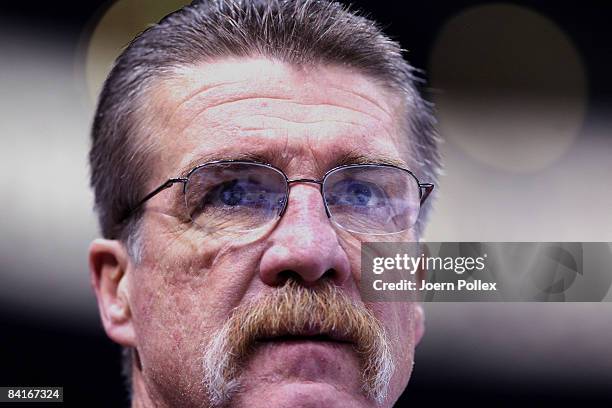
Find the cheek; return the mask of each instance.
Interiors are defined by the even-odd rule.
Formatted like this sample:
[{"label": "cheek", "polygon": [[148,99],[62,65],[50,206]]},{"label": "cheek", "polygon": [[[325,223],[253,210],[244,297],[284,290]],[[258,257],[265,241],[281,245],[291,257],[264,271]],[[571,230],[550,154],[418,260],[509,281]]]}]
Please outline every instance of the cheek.
[{"label": "cheek", "polygon": [[[238,246],[211,240],[189,239],[185,236],[165,240],[164,247],[154,247],[154,240],[146,247],[141,264],[130,272],[129,290],[130,303],[136,337],[136,346],[139,353],[145,380],[154,382],[156,388],[167,390],[170,395],[178,389],[185,395],[197,395],[200,391],[194,378],[202,378],[201,360],[203,349],[210,335],[218,330],[230,314],[232,309],[240,303],[253,270],[257,252],[252,248]],[[156,242],[160,242],[162,235],[158,235]]]},{"label": "cheek", "polygon": [[359,287],[359,283],[361,279],[361,240],[354,235],[342,229],[336,228],[338,239],[342,248],[346,254],[350,264],[351,272],[354,281],[357,288]]},{"label": "cheek", "polygon": [[133,318],[137,339],[137,346],[145,370],[161,371],[169,369],[180,360],[192,357],[197,353],[203,338],[203,334],[210,330],[212,319],[206,313],[202,313],[201,297],[195,289],[198,285],[199,278],[193,278],[193,285],[187,285],[169,276],[166,268],[148,268],[142,267],[131,292],[131,302],[133,310]]},{"label": "cheek", "polygon": [[134,271],[134,279],[131,286],[131,300],[137,334],[145,348],[150,343],[157,343],[156,347],[175,349],[182,355],[186,349],[190,352],[199,352],[198,348],[212,332],[217,331],[227,319],[231,312],[243,299],[257,265],[261,249],[256,245],[242,245],[226,240],[211,239],[188,231],[167,241],[163,248],[148,246],[141,266]]},{"label": "cheek", "polygon": [[140,358],[144,380],[155,389],[160,389],[166,394],[174,389],[186,395],[199,393],[190,383],[190,379],[201,377],[200,357],[203,335],[207,330],[207,317],[202,315],[196,315],[192,312],[200,308],[196,302],[191,308],[187,307],[187,300],[193,302],[196,298],[188,287],[175,284],[171,286],[166,285],[168,280],[163,269],[148,268],[142,265],[134,276],[135,280],[131,286],[130,301],[133,311],[133,319],[136,336],[136,348]]}]

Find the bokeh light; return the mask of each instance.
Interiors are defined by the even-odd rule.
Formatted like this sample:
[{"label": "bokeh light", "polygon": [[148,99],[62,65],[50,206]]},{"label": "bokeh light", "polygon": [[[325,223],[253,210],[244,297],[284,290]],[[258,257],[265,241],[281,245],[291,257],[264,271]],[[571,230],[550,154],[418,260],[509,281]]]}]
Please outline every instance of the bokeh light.
[{"label": "bokeh light", "polygon": [[562,157],[574,142],[581,128],[586,108],[587,82],[581,57],[571,41],[553,21],[527,8],[508,4],[493,4],[474,7],[457,15],[447,22],[440,32],[431,54],[430,73],[434,97],[438,110],[439,128],[443,138],[457,145],[469,156],[476,160],[499,169],[519,173],[533,172],[544,168]]},{"label": "bokeh light", "polygon": [[101,89],[103,82],[111,68],[114,60],[136,35],[157,22],[166,15],[191,2],[184,0],[153,1],[148,0],[122,0],[111,3],[101,11],[100,15],[95,17],[90,24],[91,28],[84,33],[85,73],[89,96],[95,100]]}]

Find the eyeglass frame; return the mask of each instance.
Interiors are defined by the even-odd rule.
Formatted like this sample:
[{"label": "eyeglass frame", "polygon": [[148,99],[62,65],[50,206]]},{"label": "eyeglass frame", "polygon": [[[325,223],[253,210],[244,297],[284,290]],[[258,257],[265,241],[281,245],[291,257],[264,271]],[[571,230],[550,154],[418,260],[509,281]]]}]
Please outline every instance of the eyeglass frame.
[{"label": "eyeglass frame", "polygon": [[277,167],[268,163],[245,160],[214,160],[196,166],[187,173],[185,177],[180,177],[170,178],[145,196],[133,207],[128,211],[124,221],[129,218],[132,214],[146,203],[150,199],[177,183],[183,183],[183,195],[187,195],[187,184],[191,175],[198,170],[204,167],[217,164],[254,164],[267,167],[279,173],[284,177],[286,185],[285,198],[282,209],[278,215],[278,219],[282,218],[287,208],[291,183],[311,183],[318,184],[326,213],[327,217],[331,219],[331,215],[323,191],[323,186],[326,179],[330,174],[343,168],[364,167],[379,167],[394,168],[406,172],[412,176],[416,182],[419,188],[420,207],[435,188],[434,183],[421,183],[414,173],[409,170],[395,165],[383,163],[356,163],[337,166],[326,171],[320,180],[307,178],[289,179],[285,172]]}]

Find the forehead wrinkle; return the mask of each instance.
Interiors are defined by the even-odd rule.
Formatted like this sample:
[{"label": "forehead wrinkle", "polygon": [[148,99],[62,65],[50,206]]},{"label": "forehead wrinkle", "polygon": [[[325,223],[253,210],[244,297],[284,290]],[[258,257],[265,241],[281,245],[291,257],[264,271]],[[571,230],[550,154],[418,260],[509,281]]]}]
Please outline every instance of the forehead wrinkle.
[{"label": "forehead wrinkle", "polygon": [[[227,134],[213,145],[202,144],[216,150],[204,152],[186,162],[180,168],[182,177],[195,167],[206,162],[218,160],[248,160],[262,162],[274,165],[284,170],[288,170],[288,165],[295,161],[312,160],[316,165],[314,169],[322,174],[335,164],[352,164],[347,161],[338,160],[337,157],[357,157],[357,153],[369,159],[353,160],[354,163],[369,162],[387,163],[396,165],[401,164],[405,167],[405,163],[397,161],[385,148],[376,147],[380,141],[372,135],[379,135],[390,131],[382,127],[374,126],[332,119],[330,122],[343,124],[344,129],[332,128],[337,138],[325,138],[317,140],[321,133],[311,129],[298,129],[303,137],[297,138],[291,138],[291,129],[286,126],[271,127],[267,126],[260,129],[263,135],[256,134],[240,133],[241,128],[232,127]],[[177,163],[177,167],[192,155],[189,154]],[[397,142],[391,133],[388,138],[393,141],[393,146]],[[228,137],[232,137],[232,143],[227,143]],[[281,122],[286,119],[274,117]],[[351,156],[348,152],[355,152]],[[275,135],[280,131],[279,136]],[[312,122],[318,123],[323,121]]]},{"label": "forehead wrinkle", "polygon": [[[393,113],[391,112],[377,100],[371,97],[365,92],[360,92],[354,89],[348,89],[337,84],[333,84],[330,86],[345,93],[355,96],[359,99],[363,100],[372,104],[382,111],[390,120],[393,120]],[[384,97],[388,99],[392,96],[385,92]]]},{"label": "forehead wrinkle", "polygon": [[[304,158],[307,156],[311,158],[315,166],[312,170],[316,171],[316,176],[319,177],[332,168],[343,165],[352,164],[389,164],[409,169],[408,163],[399,156],[392,155],[366,143],[359,148],[346,149],[346,144],[341,145],[335,149],[323,149],[324,153],[329,153],[329,158],[318,153],[318,148],[314,147],[308,141],[292,147],[278,140],[278,143],[269,144],[259,143],[252,143],[248,151],[238,151],[232,146],[212,152],[201,152],[196,154],[185,164],[179,168],[179,177],[184,177],[192,170],[198,166],[212,161],[225,160],[239,160],[259,162],[273,165],[293,177],[302,176],[315,176],[302,170],[293,169],[292,165],[295,160],[299,160],[299,165],[304,166]],[[234,145],[243,146],[242,142]]]},{"label": "forehead wrinkle", "polygon": [[[193,101],[194,99],[206,97],[206,94],[216,90],[225,86],[232,85],[245,82],[238,79],[238,81],[223,82],[210,84],[206,84],[182,96],[177,102],[176,106],[169,110],[168,114],[166,116],[168,121],[171,121],[178,111],[186,105]],[[187,86],[182,86],[178,89],[187,88]]]},{"label": "forehead wrinkle", "polygon": [[[271,62],[264,67],[263,74],[270,73],[270,77],[251,79],[234,80],[235,76],[217,80],[217,82],[210,84],[208,67],[213,77],[221,69],[224,76],[233,69],[248,64],[249,60],[235,62],[230,60],[206,63],[202,66],[195,65],[185,66],[175,71],[173,76],[164,80],[159,88],[166,88],[165,90],[155,89],[156,93],[164,99],[172,102],[165,104],[162,114],[167,124],[184,107],[186,112],[196,110],[194,115],[198,115],[204,108],[219,106],[224,102],[236,101],[249,96],[291,101],[301,103],[295,100],[296,89],[302,91],[297,97],[308,100],[316,99],[317,103],[300,102],[307,106],[326,103],[354,110],[365,115],[369,115],[377,120],[381,120],[383,116],[391,122],[394,122],[393,114],[383,106],[393,94],[377,84],[375,79],[356,71],[331,65],[321,65],[316,69],[327,71],[329,75],[321,74],[312,79],[312,72],[303,77],[303,73],[285,64],[279,73],[278,65]],[[354,106],[340,105],[337,99],[346,98],[347,94],[354,100],[367,105],[358,107]],[[334,90],[341,95],[332,95],[308,92],[313,86],[328,90]],[[342,87],[335,79],[339,73],[348,84]],[[384,102],[368,95],[366,88],[370,88],[374,95],[381,96]],[[263,68],[256,64],[254,69],[258,73]],[[380,112],[380,116],[372,115],[372,110]],[[227,69],[223,69],[225,63],[229,63]],[[190,91],[195,85],[197,89]]]},{"label": "forehead wrinkle", "polygon": [[[394,93],[377,85],[376,80],[364,74],[341,67],[328,67],[323,65],[319,68],[328,71],[316,76],[311,74],[295,76],[283,68],[279,71],[273,67],[268,76],[268,64],[261,70],[263,77],[246,77],[250,80],[232,80],[232,76],[225,75],[227,70],[220,64],[210,70],[195,65],[188,67],[163,83],[167,100],[165,113],[171,112],[173,123],[157,121],[166,128],[161,134],[166,143],[188,128],[194,143],[193,148],[204,142],[211,120],[216,128],[220,128],[227,135],[239,135],[255,125],[261,133],[289,131],[283,123],[279,126],[261,126],[262,122],[248,123],[251,116],[276,117],[280,120],[291,121],[284,117],[288,114],[294,116],[294,123],[314,124],[319,121],[298,121],[300,111],[312,107],[321,107],[323,116],[330,117],[329,123],[342,123],[348,126],[354,126],[361,137],[379,137],[378,132],[384,131],[395,146],[401,142],[398,138],[400,125],[389,111],[389,107],[394,107]],[[234,109],[234,118],[241,117],[242,123],[224,112],[228,121],[217,120],[215,114],[206,119],[207,109],[222,108],[226,106],[230,115]],[[252,113],[231,105],[242,101],[248,103],[251,98]],[[183,157],[176,161],[171,158],[168,164],[175,169],[189,157]],[[276,149],[280,154],[269,158],[281,162],[280,158],[287,155],[286,145],[284,149]],[[266,101],[277,101],[279,105],[272,103],[266,107],[257,106],[257,100]],[[199,119],[201,139],[195,139],[196,129],[193,123]],[[327,162],[333,160],[330,154],[322,154],[317,159]],[[347,113],[341,113],[343,108],[358,115],[353,122]],[[229,65],[230,69],[249,67],[241,60],[237,65]],[[284,103],[292,107],[288,112],[275,108]],[[240,138],[230,142],[242,148]],[[209,72],[218,82],[210,85]],[[335,116],[349,117],[348,121],[333,118]],[[172,85],[183,87],[173,92]],[[223,149],[229,155],[236,157],[236,152],[229,152]],[[214,75],[219,72],[226,82]],[[190,89],[195,85],[203,85],[194,90]],[[325,105],[339,110],[324,109]],[[282,138],[287,146],[290,139]],[[298,92],[296,96],[291,96],[294,89]],[[160,112],[157,118],[161,118],[164,112]],[[268,138],[264,143],[269,143],[272,138]],[[242,159],[250,155],[241,154]],[[308,101],[322,101],[315,104]],[[269,110],[262,115],[262,109]],[[270,150],[270,146],[266,146],[265,151]],[[202,102],[209,106],[201,107]],[[305,135],[311,133],[307,128]],[[363,151],[369,150],[366,145]],[[216,63],[206,64],[212,66]]]},{"label": "forehead wrinkle", "polygon": [[[282,102],[299,107],[310,108],[322,108],[329,107],[334,109],[343,110],[366,116],[377,122],[384,123],[384,120],[372,113],[339,103],[309,103],[296,101],[290,98],[277,97],[273,96],[249,96],[241,95],[241,96],[223,101],[210,104],[197,109],[186,122],[177,131],[182,134],[186,129],[190,127],[199,116],[212,109],[224,107],[231,107],[232,105],[247,102],[269,101]],[[301,121],[293,119],[286,119],[284,120],[296,123],[312,123],[308,121]],[[280,119],[285,119],[279,116],[274,115]],[[267,109],[274,108],[268,106]],[[253,116],[257,114],[250,114]]]},{"label": "forehead wrinkle", "polygon": [[[369,129],[369,127],[363,124],[356,122],[347,121],[336,119],[307,120],[290,120],[277,115],[269,114],[254,114],[248,116],[255,117],[263,117],[278,120],[284,122],[289,122],[293,124],[313,124],[332,123],[345,124],[343,125],[355,126],[361,128],[365,131]],[[263,127],[257,130],[266,130],[268,129]],[[243,129],[242,127],[239,129]]]}]

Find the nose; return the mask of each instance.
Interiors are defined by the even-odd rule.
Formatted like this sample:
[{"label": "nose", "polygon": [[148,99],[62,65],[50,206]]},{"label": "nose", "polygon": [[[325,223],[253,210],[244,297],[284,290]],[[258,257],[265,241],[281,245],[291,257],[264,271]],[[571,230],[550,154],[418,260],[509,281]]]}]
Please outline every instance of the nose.
[{"label": "nose", "polygon": [[350,277],[350,263],[346,252],[340,244],[336,232],[326,214],[318,184],[297,183],[292,185],[286,210],[283,216],[269,236],[269,245],[261,258],[259,271],[260,279],[266,284],[272,286],[282,285],[289,278],[298,280],[302,284],[306,286],[314,286],[323,278],[330,279],[337,285],[343,285]]}]

